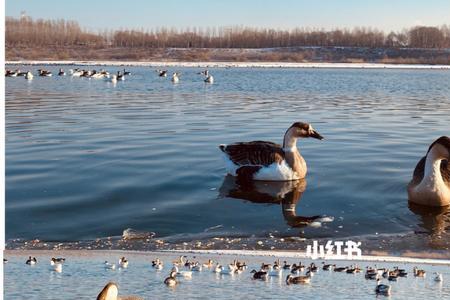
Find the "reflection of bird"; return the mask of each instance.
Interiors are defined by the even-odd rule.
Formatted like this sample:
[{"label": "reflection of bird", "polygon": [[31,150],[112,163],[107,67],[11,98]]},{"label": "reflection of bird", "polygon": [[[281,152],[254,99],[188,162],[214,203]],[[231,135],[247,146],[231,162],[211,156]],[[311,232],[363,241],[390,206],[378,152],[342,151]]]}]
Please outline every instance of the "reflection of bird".
[{"label": "reflection of bird", "polygon": [[450,206],[442,207],[433,207],[415,204],[411,202],[409,202],[408,206],[410,210],[421,218],[420,226],[427,230],[432,236],[430,237],[436,236],[441,241],[442,235],[446,235],[450,234],[446,229],[450,226]]},{"label": "reflection of bird", "polygon": [[296,145],[298,138],[303,138],[312,137],[320,140],[324,138],[317,132],[313,128],[310,124],[298,122],[288,128],[284,136],[283,146],[270,142],[263,141],[241,142],[228,145],[220,145],[219,147],[225,155],[228,173],[232,175],[244,178],[248,180],[285,181],[301,179],[305,178],[307,171],[306,162],[299,152]]},{"label": "reflection of bird", "polygon": [[242,180],[238,177],[226,176],[220,190],[219,190],[221,197],[225,197],[246,200],[256,203],[261,203],[280,204],[281,202],[283,216],[289,226],[294,227],[303,227],[315,222],[328,222],[333,220],[333,218],[318,215],[312,216],[296,216],[296,207],[299,202],[306,187],[306,180],[286,181],[274,181],[270,182],[254,181],[248,181]]},{"label": "reflection of bird", "polygon": [[431,206],[449,206],[450,204],[450,137],[442,136],[431,144],[427,152],[426,156],[421,159],[414,170],[413,177],[408,186],[408,193],[409,201],[417,204]]}]

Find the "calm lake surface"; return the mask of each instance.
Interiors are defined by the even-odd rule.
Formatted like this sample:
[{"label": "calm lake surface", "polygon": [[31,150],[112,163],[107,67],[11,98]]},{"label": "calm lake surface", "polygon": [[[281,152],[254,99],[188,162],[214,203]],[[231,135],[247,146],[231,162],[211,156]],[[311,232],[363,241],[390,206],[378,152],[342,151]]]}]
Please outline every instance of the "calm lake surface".
[{"label": "calm lake surface", "polygon": [[[158,236],[222,234],[249,236],[286,235],[313,237],[337,237],[422,230],[432,232],[449,230],[448,211],[426,214],[408,208],[406,188],[416,164],[437,137],[450,134],[450,72],[433,70],[295,69],[210,69],[216,81],[213,85],[204,84],[196,68],[177,68],[182,74],[180,82],[174,85],[169,78],[159,78],[153,68],[129,67],[132,75],[114,85],[104,80],[69,77],[35,77],[30,83],[22,78],[6,78],[6,238],[72,241],[119,235],[127,228],[155,232]],[[287,191],[298,188],[289,185],[261,184],[240,192],[232,178],[227,178],[219,144],[255,140],[266,140],[281,143],[285,131],[295,121],[309,122],[326,138],[322,141],[312,139],[300,140],[298,146],[308,165],[307,179],[295,199]],[[295,206],[295,216],[325,215],[334,217],[334,221],[319,228],[299,228],[292,216],[286,215],[285,204]],[[58,65],[49,68],[57,74]],[[120,68],[106,67],[112,73]],[[41,66],[32,66],[33,72]]]}]

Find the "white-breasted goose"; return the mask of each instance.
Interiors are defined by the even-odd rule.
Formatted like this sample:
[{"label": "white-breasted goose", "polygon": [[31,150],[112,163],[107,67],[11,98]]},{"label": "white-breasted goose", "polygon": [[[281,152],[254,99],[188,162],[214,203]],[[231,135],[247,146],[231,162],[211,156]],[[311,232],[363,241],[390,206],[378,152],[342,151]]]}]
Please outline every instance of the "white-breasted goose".
[{"label": "white-breasted goose", "polygon": [[383,284],[380,283],[380,279],[377,279],[377,285],[375,289],[376,294],[386,295],[390,295],[391,293],[391,286]]},{"label": "white-breasted goose", "polygon": [[220,145],[219,148],[226,154],[227,169],[228,173],[234,176],[249,180],[284,181],[296,180],[305,178],[307,171],[306,162],[299,152],[296,144],[298,138],[305,138],[312,137],[321,140],[324,138],[308,123],[296,122],[287,130],[284,136],[284,141],[282,146],[271,142],[263,141],[242,142],[228,145]]},{"label": "white-breasted goose", "polygon": [[214,77],[212,75],[208,75],[205,79],[204,82],[207,83],[212,83],[210,84],[214,83]]},{"label": "white-breasted goose", "polygon": [[409,201],[420,205],[433,206],[446,206],[450,205],[450,138],[446,136],[442,136],[432,143],[429,148],[426,155],[419,162],[414,170],[413,177],[407,188]]},{"label": "white-breasted goose", "polygon": [[170,277],[165,278],[164,283],[168,286],[174,286],[178,283],[176,279],[176,273],[175,271],[171,271],[171,272],[169,276]]},{"label": "white-breasted goose", "polygon": [[37,259],[34,257],[29,256],[29,257],[26,262],[27,265],[35,265],[37,263]]},{"label": "white-breasted goose", "polygon": [[176,72],[174,73],[173,73],[171,81],[174,83],[178,83],[179,81],[179,76],[180,74]]}]

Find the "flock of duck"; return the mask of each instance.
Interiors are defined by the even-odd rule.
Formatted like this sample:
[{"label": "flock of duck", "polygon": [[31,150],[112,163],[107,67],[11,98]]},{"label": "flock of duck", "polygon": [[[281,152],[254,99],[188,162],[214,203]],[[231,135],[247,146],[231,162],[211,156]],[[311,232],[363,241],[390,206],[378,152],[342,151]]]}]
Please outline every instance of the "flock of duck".
[{"label": "flock of duck", "polygon": [[[119,71],[115,74],[111,74],[107,71],[102,69],[98,71],[96,70],[89,70],[76,68],[74,69],[69,69],[68,74],[73,77],[80,77],[98,79],[106,79],[112,82],[122,81],[125,80],[125,77],[131,75],[131,72],[123,69],[123,71]],[[13,70],[8,69],[4,72],[6,77],[23,77],[28,80],[32,80],[34,77],[33,73],[29,71],[24,72],[19,69]],[[214,83],[214,78],[207,69],[197,74],[203,75],[204,77],[203,81],[206,83]],[[52,77],[53,75],[52,71],[41,69],[37,69],[37,75],[41,77]],[[172,75],[171,80],[174,84],[180,82],[181,72],[173,72]],[[156,70],[159,77],[168,77],[168,70],[160,70]],[[59,69],[57,76],[66,76],[67,74],[63,69]]]},{"label": "flock of duck", "polygon": [[[262,263],[258,270],[252,269],[250,272],[252,280],[260,280],[265,281],[272,277],[276,277],[280,278],[284,276],[286,285],[297,284],[309,284],[320,269],[325,271],[352,274],[363,273],[363,269],[356,264],[349,266],[339,267],[334,264],[327,264],[323,261],[320,267],[313,263],[311,263],[307,266],[300,263],[289,264],[285,260],[282,264],[279,258],[272,264],[266,263]],[[165,285],[172,287],[180,284],[180,280],[192,278],[194,273],[207,271],[223,275],[232,275],[241,274],[246,271],[248,267],[245,262],[236,260],[228,264],[224,265],[210,259],[203,263],[197,261],[194,255],[193,260],[189,260],[187,256],[183,255],[171,262],[168,276],[163,281]],[[380,268],[367,266],[364,271],[364,276],[366,280],[376,280],[375,293],[381,295],[390,295],[392,289],[390,285],[381,283],[382,278],[392,282],[396,281],[400,278],[408,277],[408,273],[405,269],[401,269],[397,267],[390,268]],[[97,300],[116,300],[118,296],[118,285],[110,281],[98,295]],[[105,269],[111,270],[128,268],[129,262],[126,257],[121,257],[117,264],[106,261],[104,263]],[[66,259],[61,257],[57,258],[52,257],[50,261],[50,265],[55,272],[61,273]],[[151,262],[151,267],[157,271],[162,271],[164,268],[164,263],[161,259],[157,258]],[[425,270],[414,267],[412,273],[414,277],[423,278],[427,275]],[[30,256],[26,261],[26,264],[32,266],[37,264],[37,258]],[[437,282],[442,282],[443,278],[442,274],[435,272],[433,279]],[[4,258],[4,263],[9,262]]]}]

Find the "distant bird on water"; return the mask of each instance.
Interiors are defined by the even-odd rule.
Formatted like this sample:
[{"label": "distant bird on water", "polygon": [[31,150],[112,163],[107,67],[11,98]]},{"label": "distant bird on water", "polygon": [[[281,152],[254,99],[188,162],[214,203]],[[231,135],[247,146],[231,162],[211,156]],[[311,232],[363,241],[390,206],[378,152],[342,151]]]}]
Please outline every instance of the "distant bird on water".
[{"label": "distant bird on water", "polygon": [[214,83],[214,77],[212,75],[208,75],[204,81],[204,82],[208,83],[212,83],[210,84]]},{"label": "distant bird on water", "polygon": [[28,260],[26,262],[27,265],[35,265],[37,263],[37,259],[34,257],[29,256]]},{"label": "distant bird on water", "polygon": [[226,165],[228,173],[246,180],[287,181],[301,179],[305,178],[307,171],[306,162],[297,149],[297,139],[310,137],[322,140],[323,138],[309,123],[296,122],[289,127],[284,136],[283,146],[271,142],[261,141],[243,142],[227,145],[220,145],[219,148],[225,155]]},{"label": "distant bird on water", "polygon": [[408,185],[408,195],[409,201],[420,205],[440,207],[450,205],[450,138],[446,136],[442,136],[432,143],[429,148],[426,155],[419,161],[414,171],[412,179]]},{"label": "distant bird on water", "polygon": [[167,70],[157,70],[159,76],[162,77],[167,77]]},{"label": "distant bird on water", "polygon": [[178,83],[179,81],[179,73],[175,72],[176,73],[173,73],[171,81],[174,83]]}]

